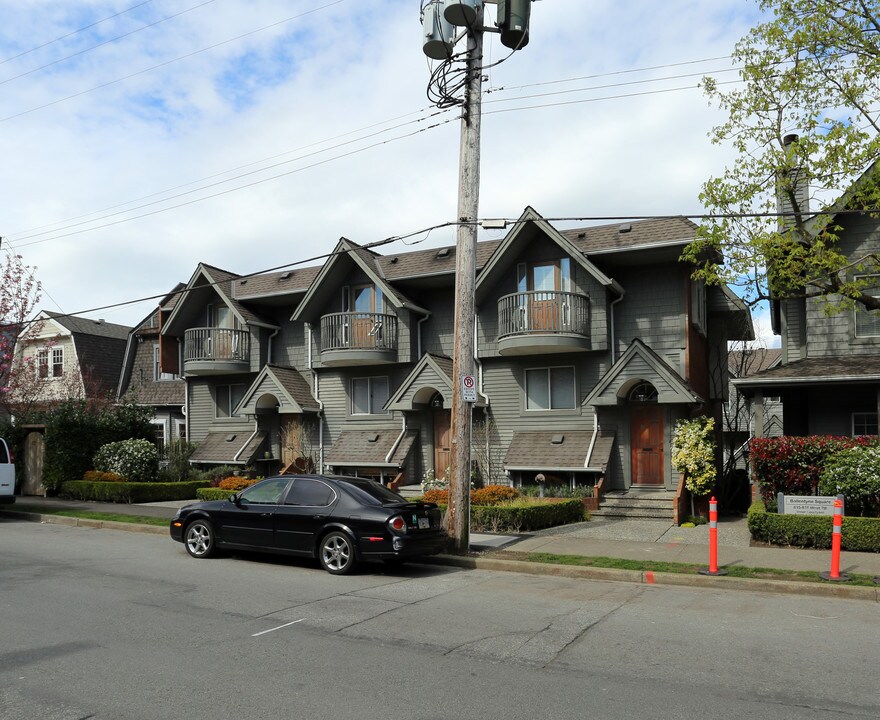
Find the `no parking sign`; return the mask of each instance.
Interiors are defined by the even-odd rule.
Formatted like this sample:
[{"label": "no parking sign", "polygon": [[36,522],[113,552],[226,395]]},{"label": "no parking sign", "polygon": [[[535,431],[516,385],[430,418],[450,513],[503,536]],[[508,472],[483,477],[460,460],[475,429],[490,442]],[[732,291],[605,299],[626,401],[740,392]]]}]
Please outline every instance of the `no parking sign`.
[{"label": "no parking sign", "polygon": [[462,398],[464,402],[474,403],[477,401],[476,382],[474,375],[462,375],[461,380]]}]

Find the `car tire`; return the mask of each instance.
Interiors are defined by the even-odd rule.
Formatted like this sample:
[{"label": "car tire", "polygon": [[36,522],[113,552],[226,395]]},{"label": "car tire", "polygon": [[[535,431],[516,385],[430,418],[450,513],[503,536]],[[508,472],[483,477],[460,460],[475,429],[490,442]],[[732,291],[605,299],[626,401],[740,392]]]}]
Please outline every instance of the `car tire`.
[{"label": "car tire", "polygon": [[215,535],[212,524],[208,520],[201,518],[197,518],[189,523],[184,530],[184,544],[188,553],[193,557],[197,559],[202,559],[210,557],[215,553],[216,546]]},{"label": "car tire", "polygon": [[356,553],[354,541],[348,534],[340,531],[331,531],[321,539],[318,548],[318,558],[321,565],[327,572],[336,575],[348,574],[356,564]]}]

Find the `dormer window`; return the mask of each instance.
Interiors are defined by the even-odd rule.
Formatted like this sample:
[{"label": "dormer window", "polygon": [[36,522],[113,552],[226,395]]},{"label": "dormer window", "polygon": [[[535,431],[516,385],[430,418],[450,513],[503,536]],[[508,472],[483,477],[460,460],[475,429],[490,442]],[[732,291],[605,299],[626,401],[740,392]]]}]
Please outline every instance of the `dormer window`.
[{"label": "dormer window", "polygon": [[342,312],[349,312],[370,314],[383,312],[383,297],[381,289],[372,284],[365,284],[361,285],[344,286],[342,296]]},{"label": "dormer window", "polygon": [[517,292],[552,292],[557,291],[570,292],[572,284],[570,258],[566,258],[532,263],[519,263],[517,267]]}]

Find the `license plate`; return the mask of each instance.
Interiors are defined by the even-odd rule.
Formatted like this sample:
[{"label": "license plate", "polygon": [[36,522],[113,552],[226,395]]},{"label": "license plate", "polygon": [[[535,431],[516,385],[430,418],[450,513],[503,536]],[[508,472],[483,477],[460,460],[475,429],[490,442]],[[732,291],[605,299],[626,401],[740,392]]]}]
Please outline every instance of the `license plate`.
[{"label": "license plate", "polygon": [[430,519],[425,517],[421,517],[423,518],[418,518],[418,525],[419,529],[430,529]]}]

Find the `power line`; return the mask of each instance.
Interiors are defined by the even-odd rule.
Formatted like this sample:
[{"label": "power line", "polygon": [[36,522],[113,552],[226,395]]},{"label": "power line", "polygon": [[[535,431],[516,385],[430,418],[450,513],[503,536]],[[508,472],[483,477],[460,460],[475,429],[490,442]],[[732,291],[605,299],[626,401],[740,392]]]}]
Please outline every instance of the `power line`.
[{"label": "power line", "polygon": [[27,110],[21,111],[12,115],[0,118],[0,122],[5,122],[67,101],[84,95],[125,81],[144,74],[156,69],[161,68],[216,48],[305,16],[317,12],[346,1],[347,0],[335,0],[326,4],[274,23],[194,51],[172,59],[96,86]]},{"label": "power line", "polygon": [[215,2],[215,0],[206,0],[200,4],[153,22],[118,36],[101,42],[97,44],[40,66],[8,78],[0,80],[0,85],[19,79],[79,56],[99,48],[130,36],[147,29],[157,26],[162,23],[180,16]]},{"label": "power line", "polygon": [[144,0],[144,1],[107,17],[103,18],[83,27],[65,34],[54,39],[4,59],[0,61],[1,65],[24,56],[31,53],[90,29],[98,25],[132,11],[149,3],[153,0]]}]

